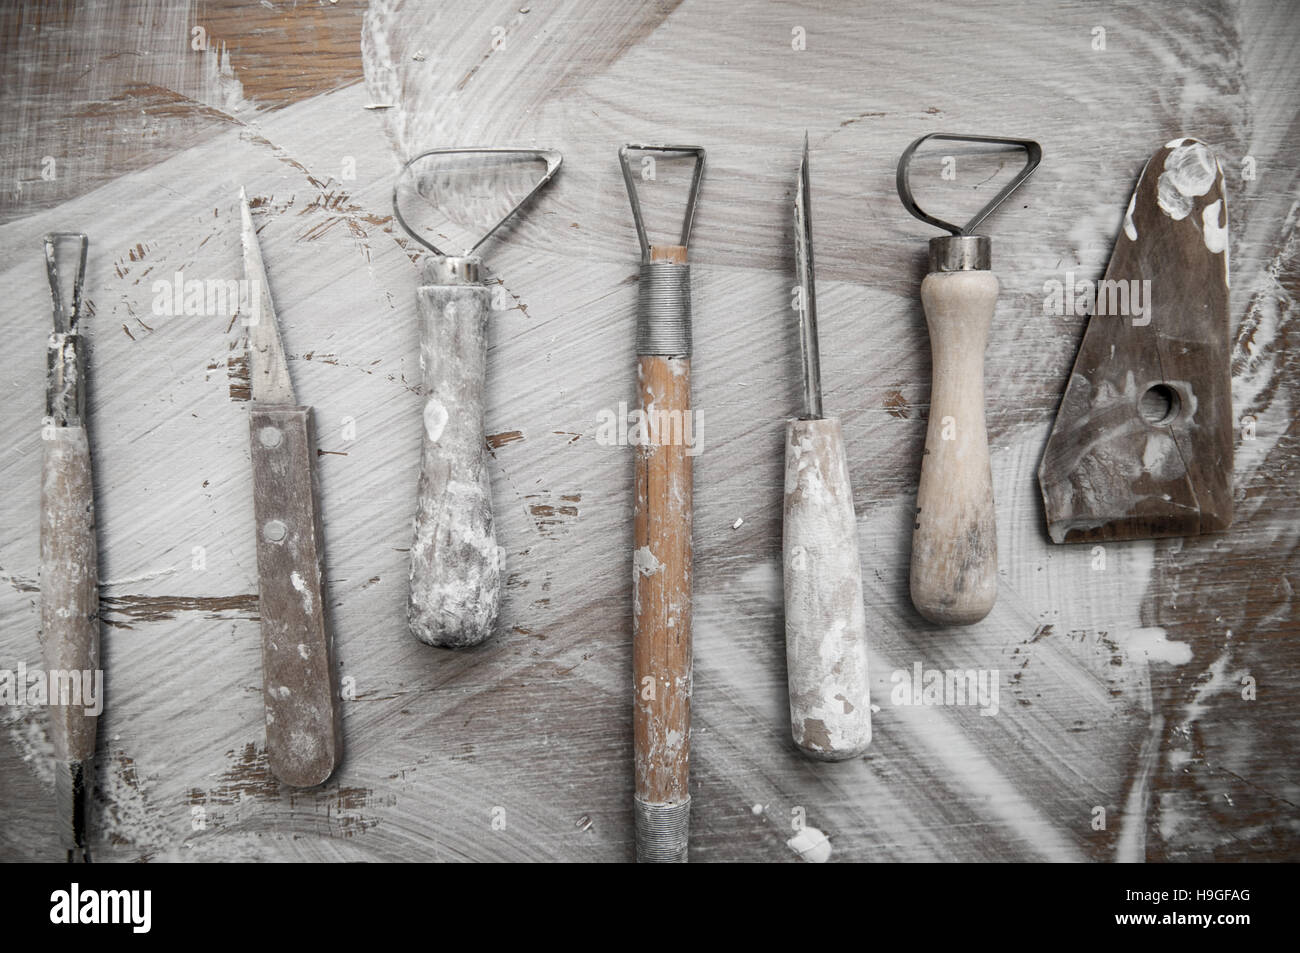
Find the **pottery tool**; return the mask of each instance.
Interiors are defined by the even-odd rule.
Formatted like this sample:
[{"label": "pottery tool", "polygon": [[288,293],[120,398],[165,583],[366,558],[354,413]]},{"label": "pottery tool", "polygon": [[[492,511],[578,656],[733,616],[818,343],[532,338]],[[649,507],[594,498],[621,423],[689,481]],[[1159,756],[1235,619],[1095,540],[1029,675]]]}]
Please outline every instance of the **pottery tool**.
[{"label": "pottery tool", "polygon": [[[634,552],[633,556],[634,802],[637,860],[644,862],[687,862],[690,798],[689,792],[690,702],[692,686],[692,465],[684,435],[690,413],[691,324],[690,269],[686,255],[705,164],[705,150],[696,146],[653,146],[628,144],[618,151],[641,251],[636,335],[639,403],[648,436],[635,450]],[[670,157],[695,156],[694,169],[678,243],[651,245],[648,239],[629,157],[632,152]]]},{"label": "pottery tool", "polygon": [[[44,253],[53,302],[53,328],[48,344],[46,415],[43,432],[40,551],[41,636],[47,675],[81,690],[49,698],[50,734],[55,760],[56,828],[69,862],[89,862],[88,829],[94,778],[94,762],[98,701],[93,705],[88,693],[103,682],[99,672],[100,638],[97,548],[92,465],[86,423],[85,348],[80,332],[88,237],[79,233],[51,233],[44,236]],[[69,312],[63,295],[64,269],[59,263],[61,247],[76,243],[77,259]]]},{"label": "pottery tool", "polygon": [[783,556],[787,669],[792,733],[795,744],[807,755],[820,760],[841,761],[863,753],[871,741],[866,624],[852,488],[840,420],[823,415],[818,344],[807,137],[805,136],[795,207],[796,267],[799,291],[797,299],[803,372],[804,414],[786,424]]},{"label": "pottery tool", "polygon": [[1182,536],[1223,530],[1231,524],[1234,426],[1231,403],[1228,226],[1223,174],[1211,150],[1199,140],[1181,137],[1166,144],[1149,160],[1135,188],[1103,280],[1097,286],[1061,292],[1095,304],[1038,471],[1050,537],[1057,543]]},{"label": "pottery tool", "polygon": [[[952,233],[929,240],[929,272],[922,282],[921,295],[931,342],[933,370],[930,409],[918,491],[911,560],[910,585],[912,601],[922,617],[940,624],[972,624],[989,613],[997,596],[997,548],[995,513],[984,409],[984,352],[1000,285],[991,268],[991,241],[973,231],[1034,172],[1041,160],[1041,149],[1037,142],[1021,139],[934,133],[916,139],[901,155],[897,171],[897,190],[906,209],[918,219]],[[926,214],[913,198],[908,175],[910,161],[918,147],[929,139],[1006,145],[1024,149],[1028,160],[1019,173],[963,227]]]},{"label": "pottery tool", "polygon": [[292,386],[258,239],[246,195],[240,188],[243,260],[250,312],[247,318],[252,400],[249,417],[259,588],[267,749],[271,771],[283,784],[307,788],[325,782],[342,758],[342,736],[332,638],[325,614],[324,553],[313,461],[316,457],[311,407],[298,404]]},{"label": "pottery tool", "polygon": [[[496,542],[484,426],[484,408],[490,293],[481,276],[482,259],[473,253],[554,176],[563,158],[554,150],[497,148],[446,148],[427,151],[408,161],[394,184],[393,201],[396,218],[410,236],[433,253],[423,264],[417,295],[421,333],[420,354],[424,398],[422,450],[409,579],[408,626],[422,643],[448,648],[478,645],[492,634],[500,608],[504,551]],[[398,191],[404,174],[417,163],[440,156],[519,157],[545,161],[546,171],[526,195],[511,207],[462,255],[447,255],[403,219]]]}]

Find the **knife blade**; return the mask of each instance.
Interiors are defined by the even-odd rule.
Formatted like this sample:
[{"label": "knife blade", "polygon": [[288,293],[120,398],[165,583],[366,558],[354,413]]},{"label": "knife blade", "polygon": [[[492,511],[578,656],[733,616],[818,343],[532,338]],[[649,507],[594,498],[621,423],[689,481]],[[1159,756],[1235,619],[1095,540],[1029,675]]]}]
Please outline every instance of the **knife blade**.
[{"label": "knife blade", "polygon": [[249,415],[259,589],[267,750],[272,774],[285,785],[310,788],[327,780],[342,758],[342,738],[332,634],[326,617],[324,591],[324,550],[313,461],[316,456],[311,408],[296,402],[260,248],[246,194],[241,187],[242,246],[249,313],[247,319],[252,402]]}]

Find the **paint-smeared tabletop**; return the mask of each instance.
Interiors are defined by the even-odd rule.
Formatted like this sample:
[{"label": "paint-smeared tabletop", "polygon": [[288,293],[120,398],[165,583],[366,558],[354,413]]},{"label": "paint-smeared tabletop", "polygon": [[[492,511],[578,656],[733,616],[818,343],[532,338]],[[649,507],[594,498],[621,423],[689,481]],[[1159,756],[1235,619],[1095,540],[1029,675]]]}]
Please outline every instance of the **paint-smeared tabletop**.
[{"label": "paint-smeared tabletop", "polygon": [[[1071,860],[1300,859],[1296,582],[1299,527],[1296,332],[1300,18],[1288,2],[1098,5],[749,3],[462,3],[101,0],[75,5],[17,4],[2,14],[0,229],[8,390],[0,412],[0,670],[40,669],[38,547],[42,407],[49,305],[39,238],[52,229],[89,233],[87,334],[106,682],[93,817],[98,860],[629,860],[632,856],[631,617],[632,455],[605,426],[635,399],[634,320],[638,250],[615,150],[627,141],[700,142],[710,156],[694,233],[695,626],[692,859],[723,860]],[[1035,474],[1086,319],[1049,307],[1051,283],[1100,278],[1142,163],[1167,140],[1200,137],[1222,164],[1230,225],[1235,525],[1218,536],[1073,547],[1050,543]],[[492,486],[508,569],[498,634],[484,647],[459,654],[419,644],[405,628],[406,579],[422,424],[415,290],[419,256],[392,222],[389,197],[400,161],[425,148],[460,144],[559,147],[565,156],[558,179],[482,251],[492,296],[486,412]],[[894,190],[894,162],[911,139],[934,130],[1034,137],[1043,145],[1043,167],[989,223],[1002,291],[987,350],[987,403],[1000,555],[998,604],[982,623],[959,629],[925,623],[907,597],[912,514],[928,409],[930,355],[918,293],[930,229],[906,215]],[[246,332],[225,292],[240,277],[239,186],[251,197],[297,395],[315,410],[329,608],[344,696],[345,761],[327,785],[304,792],[280,787],[266,764],[250,452]],[[874,740],[866,756],[836,765],[802,759],[789,739],[780,561],[784,423],[800,406],[791,208],[804,130],[810,136],[825,404],[842,419],[853,485],[871,650]],[[51,750],[42,706],[0,704],[0,860],[55,858]],[[928,705],[911,683],[934,669],[976,673],[973,705]],[[975,173],[959,153],[949,185],[985,196],[996,167]]]}]

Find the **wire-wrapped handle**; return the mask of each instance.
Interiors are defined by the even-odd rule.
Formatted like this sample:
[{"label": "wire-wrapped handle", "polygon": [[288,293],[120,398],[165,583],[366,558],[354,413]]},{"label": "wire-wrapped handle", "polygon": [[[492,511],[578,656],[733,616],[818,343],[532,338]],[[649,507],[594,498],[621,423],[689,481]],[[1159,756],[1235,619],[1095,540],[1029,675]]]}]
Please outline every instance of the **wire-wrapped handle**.
[{"label": "wire-wrapped handle", "polygon": [[690,698],[692,689],[692,457],[695,434],[692,426],[690,396],[689,271],[683,246],[653,246],[651,256],[658,269],[639,290],[638,335],[638,393],[647,441],[636,447],[633,574],[633,634],[635,797],[637,859],[647,862],[684,862],[688,859],[689,807]]}]

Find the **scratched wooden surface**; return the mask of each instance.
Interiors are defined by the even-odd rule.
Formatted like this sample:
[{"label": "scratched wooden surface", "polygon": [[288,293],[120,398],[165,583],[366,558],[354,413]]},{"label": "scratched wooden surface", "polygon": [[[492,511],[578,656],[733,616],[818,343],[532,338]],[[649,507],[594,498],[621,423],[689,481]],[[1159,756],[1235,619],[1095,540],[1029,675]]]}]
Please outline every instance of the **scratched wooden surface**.
[{"label": "scratched wooden surface", "polygon": [[[685,3],[191,2],[93,2],[16,5],[3,15],[0,211],[6,398],[0,408],[0,668],[40,665],[36,571],[44,343],[50,314],[38,238],[52,228],[89,232],[90,411],[99,511],[107,708],[100,727],[94,846],[100,860],[627,860],[631,858],[631,451],[597,441],[599,415],[634,399],[633,321],[637,248],[614,152],[624,140],[701,142],[710,159],[692,246],[695,288],[696,522],[693,860],[797,861],[796,818],[828,836],[833,860],[1300,860],[1297,736],[1297,352],[1300,18],[1289,2],[979,4]],[[1034,473],[1084,324],[1043,313],[1044,282],[1101,276],[1140,164],[1163,142],[1184,134],[1206,139],[1225,166],[1231,223],[1234,413],[1255,423],[1236,443],[1237,524],[1220,537],[1110,545],[1100,572],[1088,550],[1049,543]],[[406,566],[420,432],[413,259],[390,222],[389,194],[400,157],[450,143],[559,147],[566,156],[560,176],[515,225],[483,249],[505,306],[492,320],[487,417],[500,533],[510,567],[499,633],[487,647],[458,655],[421,646],[403,629]],[[999,603],[985,622],[965,629],[936,629],[913,612],[906,591],[911,515],[927,410],[929,355],[917,292],[929,229],[907,216],[893,191],[894,161],[911,138],[938,130],[1034,136],[1046,159],[1024,191],[989,222],[1003,291],[988,350],[988,408],[1001,557]],[[282,790],[269,775],[264,750],[243,337],[230,313],[164,314],[153,282],[240,278],[237,196],[241,183],[257,201],[261,238],[299,399],[315,406],[330,596],[345,702],[346,763],[319,791]],[[810,133],[826,407],[843,417],[853,479],[872,648],[875,741],[867,757],[837,766],[802,760],[788,737],[779,559],[783,424],[799,402],[790,208],[803,130]],[[0,706],[0,860],[55,858],[44,711],[32,706]],[[998,670],[999,710],[893,705],[890,673],[922,667]],[[987,195],[986,173],[962,159],[948,194]]]}]

